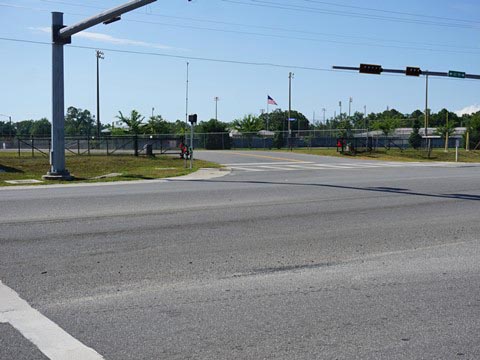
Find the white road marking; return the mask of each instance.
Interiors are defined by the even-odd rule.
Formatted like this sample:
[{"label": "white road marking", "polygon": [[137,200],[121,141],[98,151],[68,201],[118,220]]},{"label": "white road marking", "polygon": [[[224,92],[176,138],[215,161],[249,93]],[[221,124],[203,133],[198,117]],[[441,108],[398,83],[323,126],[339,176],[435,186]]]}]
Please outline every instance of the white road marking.
[{"label": "white road marking", "polygon": [[18,330],[23,336],[37,346],[41,352],[51,360],[103,360],[104,358],[94,350],[86,346],[67,333],[52,321],[33,308],[14,291],[5,285],[0,280],[0,323],[8,323]]},{"label": "white road marking", "polygon": [[267,162],[247,163],[237,163],[224,164],[222,165],[232,167],[241,166],[248,166],[267,165],[276,165],[295,164],[313,164],[313,162],[301,161],[297,162]]},{"label": "white road marking", "polygon": [[428,163],[424,162],[408,162],[404,163],[396,162],[375,162],[341,163],[331,164],[307,162],[274,162],[268,163],[264,162],[262,163],[247,163],[229,164],[230,168],[234,170],[238,170],[250,172],[275,171],[307,170],[340,170],[359,169],[378,168],[427,167],[454,167],[459,166],[456,164],[437,162]]}]

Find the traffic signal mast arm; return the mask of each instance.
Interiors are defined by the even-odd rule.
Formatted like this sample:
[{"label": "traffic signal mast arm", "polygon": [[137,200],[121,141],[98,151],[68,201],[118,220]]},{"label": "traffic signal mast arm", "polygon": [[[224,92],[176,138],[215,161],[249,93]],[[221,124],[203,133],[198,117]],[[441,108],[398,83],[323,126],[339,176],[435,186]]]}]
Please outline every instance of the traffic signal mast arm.
[{"label": "traffic signal mast arm", "polygon": [[[470,79],[476,79],[480,80],[480,75],[472,74],[468,74],[456,71],[443,72],[429,71],[424,71],[422,70],[420,74],[423,75],[433,76],[446,77],[454,77]],[[382,68],[380,72],[384,73],[408,74],[406,69],[388,69]],[[360,71],[361,67],[336,66],[335,66],[331,67],[335,70],[341,70]],[[455,74],[460,75],[455,77]]]}]

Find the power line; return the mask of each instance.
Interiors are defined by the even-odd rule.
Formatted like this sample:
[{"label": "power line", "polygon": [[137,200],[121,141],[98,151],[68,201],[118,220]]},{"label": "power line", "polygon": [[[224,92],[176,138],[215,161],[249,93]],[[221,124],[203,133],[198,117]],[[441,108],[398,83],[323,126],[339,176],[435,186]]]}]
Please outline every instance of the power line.
[{"label": "power line", "polygon": [[[264,67],[269,67],[289,69],[295,69],[311,71],[352,74],[351,72],[326,68],[287,64],[282,64],[266,62],[247,61],[201,57],[176,55],[153,52],[148,52],[108,48],[74,45],[64,45],[71,48],[106,51],[116,53],[162,57],[186,60],[194,60],[210,62],[231,64]],[[52,42],[46,42],[12,38],[0,37],[0,41],[4,41],[42,45],[52,46]],[[439,80],[464,81],[475,81],[468,79],[446,78],[439,78]],[[401,75],[385,74],[381,76],[400,77],[405,77]]]},{"label": "power line", "polygon": [[374,12],[389,13],[393,14],[411,16],[423,18],[430,18],[434,19],[451,21],[473,23],[480,23],[480,21],[455,18],[443,17],[425,14],[412,13],[408,12],[404,12],[389,10],[374,8],[357,6],[341,4],[323,1],[315,0],[302,0],[305,2],[322,4],[339,7],[356,9],[370,11]]},{"label": "power line", "polygon": [[[370,41],[406,44],[418,46],[431,46],[449,49],[454,48],[468,50],[480,50],[480,47],[465,47],[454,44],[436,43],[428,42],[424,43],[391,39],[386,39],[371,37],[366,37],[355,35],[348,35],[307,31],[277,27],[266,26],[223,21],[185,17],[158,14],[151,11],[151,12],[142,15],[192,21],[211,23],[222,25],[228,25],[287,32],[320,36],[336,37],[352,39],[352,38]],[[244,32],[231,30],[194,27],[187,25],[169,24],[154,22],[145,22],[149,24],[159,24],[157,25],[191,28],[210,31],[228,32],[251,35],[264,36],[273,36],[268,34],[262,34],[251,32]],[[104,9],[103,7],[68,2],[57,0],[37,0],[43,2],[87,8]],[[398,47],[405,49],[432,51],[442,51],[435,49],[429,49],[410,47]],[[364,44],[367,46],[387,47],[387,45],[369,44]],[[291,37],[292,39],[317,41],[315,39],[301,38],[297,38]],[[361,44],[349,42],[345,42],[341,44],[354,45],[361,45]],[[321,40],[325,42],[335,42],[331,40]],[[140,22],[143,20],[129,20],[132,21]],[[80,15],[78,14],[65,13],[72,15]],[[333,5],[343,6],[344,5],[332,4]],[[125,21],[129,21],[127,18]]]},{"label": "power line", "polygon": [[[374,43],[363,43],[324,39],[319,39],[303,37],[274,34],[266,34],[264,33],[222,29],[203,27],[191,25],[183,25],[157,22],[153,21],[133,19],[125,19],[124,21],[148,24],[188,29],[203,30],[207,31],[237,34],[263,37],[288,39],[306,41],[357,46],[361,46],[410,50],[459,54],[480,55],[480,52],[450,50],[453,46],[447,46],[447,49],[439,49],[420,47],[406,46],[390,45]],[[293,32],[317,35],[322,36],[335,36],[340,37],[349,38],[352,36],[323,33],[296,31],[294,30]],[[391,40],[353,36],[355,38],[372,40],[373,41],[380,41],[391,42]],[[429,44],[413,43],[420,46],[430,46],[439,47],[446,45],[434,44]],[[40,11],[49,11],[42,9],[37,9],[20,6],[12,6],[16,8],[29,9]],[[480,48],[472,48],[456,47],[459,49],[480,50]],[[273,30],[290,31],[290,30],[279,28],[269,28]],[[65,13],[76,16],[83,16],[86,14]],[[44,1],[57,3],[57,1],[47,0],[40,0]],[[406,42],[392,40],[393,42],[404,43],[408,43]],[[240,26],[248,26],[250,25],[234,24]],[[147,15],[161,16],[157,14],[149,14]],[[10,6],[1,3],[0,6]],[[75,3],[75,6],[83,6]],[[269,27],[260,27],[264,29]],[[59,3],[65,3],[60,1]],[[91,7],[93,6],[84,6]]]},{"label": "power line", "polygon": [[444,27],[455,28],[473,29],[480,30],[478,27],[467,25],[448,23],[444,23],[432,21],[409,19],[387,16],[376,15],[346,11],[321,9],[316,7],[311,7],[295,5],[288,5],[275,3],[267,1],[255,0],[250,0],[253,2],[248,2],[236,0],[219,0],[228,3],[266,8],[277,9],[295,11],[299,12],[316,13],[332,15],[368,19],[396,22],[401,22],[410,24],[429,25]]}]

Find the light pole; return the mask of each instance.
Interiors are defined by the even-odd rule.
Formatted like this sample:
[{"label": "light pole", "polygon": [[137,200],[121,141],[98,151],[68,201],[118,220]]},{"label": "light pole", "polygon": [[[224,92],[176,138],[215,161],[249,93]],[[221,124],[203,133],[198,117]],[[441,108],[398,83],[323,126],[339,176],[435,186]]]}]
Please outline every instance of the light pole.
[{"label": "light pole", "polygon": [[99,61],[100,59],[104,59],[104,54],[102,51],[96,50],[96,55],[97,83],[97,139],[101,138],[100,137],[101,130],[100,119],[100,99],[99,70]]},{"label": "light pole", "polygon": [[214,97],[215,105],[215,120],[218,120],[218,105],[219,97],[215,96],[217,97]]},{"label": "light pole", "polygon": [[289,73],[289,100],[288,119],[288,145],[290,149],[291,150],[292,150],[291,141],[291,124],[290,126],[291,118],[291,82],[294,77],[294,73],[290,72]]},{"label": "light pole", "polygon": [[154,112],[155,108],[153,106],[152,108],[152,119],[154,116]]},{"label": "light pole", "polygon": [[353,99],[351,96],[349,99],[349,119],[351,116],[351,105],[353,101]]},{"label": "light pole", "polygon": [[340,114],[339,115],[341,121],[342,113],[342,103],[343,102],[339,101],[339,106]]},{"label": "light pole", "polygon": [[50,169],[44,177],[46,179],[58,179],[60,180],[71,179],[71,175],[65,167],[65,154],[64,107],[64,45],[71,43],[71,37],[76,34],[91,27],[101,23],[108,24],[121,19],[121,15],[125,13],[154,2],[157,0],[132,0],[127,3],[105,11],[91,17],[83,20],[71,26],[65,26],[63,23],[63,12],[52,12],[52,125],[51,134]]}]

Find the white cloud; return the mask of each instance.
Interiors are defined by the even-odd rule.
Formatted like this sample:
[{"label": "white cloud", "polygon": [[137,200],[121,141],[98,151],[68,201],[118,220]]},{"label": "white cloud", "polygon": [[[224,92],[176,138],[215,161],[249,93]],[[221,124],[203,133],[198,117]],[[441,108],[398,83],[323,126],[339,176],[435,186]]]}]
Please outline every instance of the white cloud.
[{"label": "white cloud", "polygon": [[[113,44],[120,45],[127,45],[145,47],[166,50],[171,50],[175,48],[166,45],[146,42],[114,37],[110,35],[99,33],[93,32],[83,31],[74,35],[74,36],[78,38],[82,38],[90,40],[95,41]],[[51,29],[48,27],[39,27],[35,28],[31,27],[30,30],[40,31],[46,33],[51,33]]]},{"label": "white cloud", "polygon": [[475,105],[471,105],[464,108],[455,112],[458,116],[461,116],[465,114],[472,114],[477,112],[480,111],[480,105],[476,104]]}]

